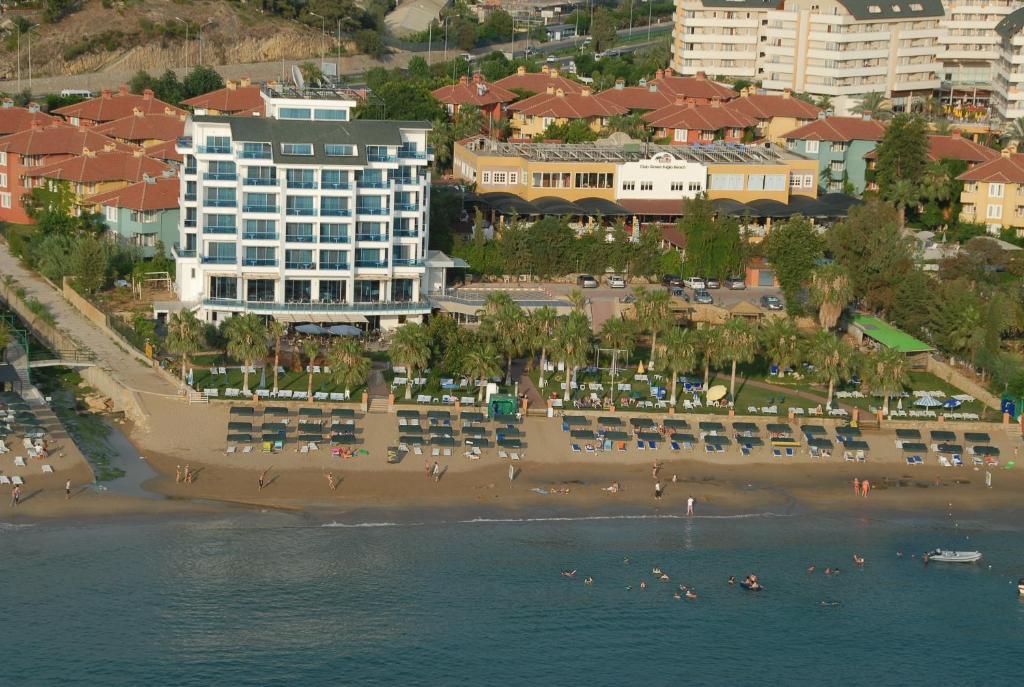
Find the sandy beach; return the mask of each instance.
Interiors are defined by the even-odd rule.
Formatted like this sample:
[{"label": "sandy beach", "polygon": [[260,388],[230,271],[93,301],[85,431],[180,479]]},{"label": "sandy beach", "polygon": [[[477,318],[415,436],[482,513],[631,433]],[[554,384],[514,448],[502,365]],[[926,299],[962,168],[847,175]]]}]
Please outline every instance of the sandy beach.
[{"label": "sandy beach", "polygon": [[[141,499],[92,488],[89,467],[69,438],[58,440],[59,454],[48,459],[56,472],[44,475],[31,465],[22,505],[7,512],[18,517],[54,517],[135,513],[203,512],[233,505],[344,515],[369,511],[393,514],[404,510],[451,509],[528,513],[537,510],[588,514],[618,511],[634,513],[683,513],[692,495],[697,514],[782,513],[802,509],[946,511],[952,503],[959,510],[1018,509],[1024,474],[1020,469],[992,468],[992,488],[985,487],[986,467],[942,467],[933,453],[921,466],[906,466],[891,427],[863,432],[872,449],[867,463],[845,462],[838,450],[828,459],[811,458],[803,445],[792,458],[773,459],[770,447],[755,448],[750,456],[742,456],[735,444],[720,454],[707,454],[699,443],[691,450],[670,453],[666,443],[651,451],[574,453],[558,418],[529,417],[522,422],[527,444],[510,483],[508,459],[499,458],[496,448],[484,449],[478,461],[464,456],[465,447],[455,446],[452,456],[432,457],[428,446],[421,455],[407,454],[400,464],[387,464],[386,449],[398,442],[398,420],[394,414],[359,415],[357,433],[368,454],[347,460],[332,455],[326,442],[317,452],[300,453],[293,441],[277,453],[226,453],[225,435],[230,411],[226,404],[186,405],[172,398],[148,397],[152,417],[146,432],[128,427],[130,439],[158,476],[144,484],[146,489],[169,498]],[[927,438],[927,430],[986,431],[1002,454],[1002,465],[1014,458],[1022,443],[1017,426],[931,424],[918,427]],[[868,497],[853,494],[853,478],[870,480],[873,487]],[[187,464],[195,477],[190,485],[175,481],[175,472]],[[444,472],[437,482],[426,474],[436,459]],[[73,499],[63,498],[66,478],[74,483]],[[663,486],[663,498],[654,499],[655,480]],[[686,415],[693,429],[702,416]],[[615,481],[620,487],[617,494],[604,490]],[[260,490],[257,479],[265,471],[266,485]],[[835,422],[820,420],[831,432]],[[656,478],[653,463],[660,463]]]}]

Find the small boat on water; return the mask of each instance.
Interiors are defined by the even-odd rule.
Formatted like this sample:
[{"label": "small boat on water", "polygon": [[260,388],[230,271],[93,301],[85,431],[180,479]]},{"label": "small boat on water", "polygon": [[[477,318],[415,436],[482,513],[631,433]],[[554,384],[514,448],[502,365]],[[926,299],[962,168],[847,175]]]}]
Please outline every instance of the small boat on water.
[{"label": "small boat on water", "polygon": [[1021,578],[1018,582],[1018,591],[1020,596],[1024,597],[1024,578]]},{"label": "small boat on water", "polygon": [[979,561],[982,557],[981,552],[975,551],[957,551],[936,549],[925,554],[928,562],[967,563],[973,563]]}]

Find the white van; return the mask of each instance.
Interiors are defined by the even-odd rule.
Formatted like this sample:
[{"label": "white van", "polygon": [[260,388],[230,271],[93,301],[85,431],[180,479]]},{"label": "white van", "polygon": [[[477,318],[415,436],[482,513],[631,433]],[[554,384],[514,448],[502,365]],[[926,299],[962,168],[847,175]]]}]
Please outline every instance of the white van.
[{"label": "white van", "polygon": [[89,90],[85,89],[64,89],[60,91],[60,97],[75,97],[90,98],[94,96]]}]

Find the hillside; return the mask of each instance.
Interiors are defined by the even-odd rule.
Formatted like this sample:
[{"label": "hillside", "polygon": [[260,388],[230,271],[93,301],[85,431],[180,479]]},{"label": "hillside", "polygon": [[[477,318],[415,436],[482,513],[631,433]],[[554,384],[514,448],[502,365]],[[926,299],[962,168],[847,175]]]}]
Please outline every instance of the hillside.
[{"label": "hillside", "polygon": [[[44,3],[38,3],[39,9],[12,9],[5,13],[0,22],[0,79],[14,79],[17,73],[17,46],[18,26],[40,25],[32,31],[31,57],[34,77],[70,75],[114,69],[131,72],[141,69],[156,72],[171,68],[181,71],[187,59],[189,65],[197,64],[200,56],[199,28],[202,27],[202,56],[205,63],[214,65],[303,59],[319,55],[322,48],[330,52],[337,49],[333,40],[321,39],[321,34],[298,22],[260,13],[259,3],[243,4],[221,0],[154,0],[119,2],[111,0],[82,0],[77,10],[52,23],[44,21]],[[21,33],[21,76],[27,78],[29,58],[28,38]],[[187,47],[185,21],[189,23]]]}]

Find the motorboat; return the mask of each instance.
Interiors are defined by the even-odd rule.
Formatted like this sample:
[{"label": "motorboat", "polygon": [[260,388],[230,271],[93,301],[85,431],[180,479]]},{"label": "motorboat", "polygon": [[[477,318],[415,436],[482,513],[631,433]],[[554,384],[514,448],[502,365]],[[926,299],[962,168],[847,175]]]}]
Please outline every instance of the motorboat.
[{"label": "motorboat", "polygon": [[975,551],[957,551],[937,549],[926,553],[928,562],[968,563],[973,563],[979,561],[982,557],[981,552]]}]

